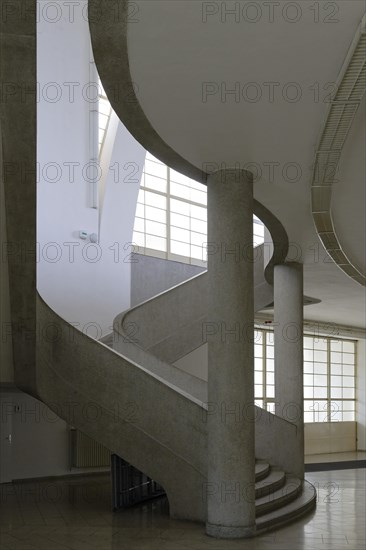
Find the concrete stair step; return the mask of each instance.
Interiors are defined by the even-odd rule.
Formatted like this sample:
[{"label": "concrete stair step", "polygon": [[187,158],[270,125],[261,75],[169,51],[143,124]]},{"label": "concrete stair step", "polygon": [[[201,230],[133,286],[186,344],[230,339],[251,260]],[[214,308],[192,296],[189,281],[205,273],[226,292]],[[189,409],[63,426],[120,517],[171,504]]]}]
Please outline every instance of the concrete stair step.
[{"label": "concrete stair step", "polygon": [[268,494],[256,499],[256,517],[258,517],[269,512],[277,509],[289,503],[295,499],[301,494],[302,488],[301,480],[292,476],[286,476],[285,484],[280,488],[274,491],[272,491]]},{"label": "concrete stair step", "polygon": [[266,477],[259,481],[255,482],[255,495],[256,499],[272,493],[284,485],[286,480],[286,476],[284,472],[280,470],[272,469]]},{"label": "concrete stair step", "polygon": [[304,515],[314,509],[316,505],[316,491],[313,485],[306,481],[304,481],[303,489],[300,495],[289,503],[275,510],[273,510],[257,518],[256,522],[257,530],[257,534],[260,534],[282,526]]},{"label": "concrete stair step", "polygon": [[261,461],[263,462],[257,461],[255,465],[255,480],[258,481],[262,480],[264,478],[269,474],[270,470],[270,466],[267,462]]}]

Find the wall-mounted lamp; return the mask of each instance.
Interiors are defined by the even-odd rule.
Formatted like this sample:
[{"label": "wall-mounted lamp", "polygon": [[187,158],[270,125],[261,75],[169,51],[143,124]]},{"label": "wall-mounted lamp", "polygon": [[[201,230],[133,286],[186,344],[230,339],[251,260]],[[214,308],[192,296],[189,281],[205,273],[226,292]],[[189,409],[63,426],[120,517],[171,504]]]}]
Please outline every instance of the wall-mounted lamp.
[{"label": "wall-mounted lamp", "polygon": [[79,233],[79,238],[83,240],[87,240],[88,236],[91,243],[97,243],[98,241],[98,235],[95,233],[88,234],[88,232],[84,230],[80,230]]}]

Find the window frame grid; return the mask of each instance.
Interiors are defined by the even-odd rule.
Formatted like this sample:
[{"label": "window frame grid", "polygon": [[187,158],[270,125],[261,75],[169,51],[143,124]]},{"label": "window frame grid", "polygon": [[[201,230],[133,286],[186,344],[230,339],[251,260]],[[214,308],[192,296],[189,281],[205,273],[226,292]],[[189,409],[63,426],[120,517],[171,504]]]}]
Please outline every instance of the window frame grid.
[{"label": "window frame grid", "polygon": [[[303,337],[312,338],[312,345],[313,357],[312,361],[306,361],[313,364],[312,371],[313,382],[311,386],[306,386],[314,388],[324,386],[317,386],[314,382],[314,373],[316,361],[314,357],[314,351],[321,351],[316,349],[316,341],[320,338],[326,342],[326,374],[326,397],[322,398],[318,398],[314,397],[314,391],[312,398],[304,398],[304,410],[305,408],[305,403],[311,401],[314,405],[326,402],[326,410],[322,410],[314,406],[312,413],[313,420],[304,422],[309,424],[323,422],[345,422],[349,421],[353,422],[356,420],[357,404],[356,396],[357,386],[357,371],[358,351],[357,340],[344,338],[336,338],[329,336],[312,335],[304,332]],[[267,335],[274,335],[273,330],[263,328],[255,327],[255,331],[262,334],[262,357],[260,358],[254,354],[255,359],[261,359],[262,363],[262,397],[255,396],[255,402],[262,401],[262,406],[265,410],[269,411],[268,404],[276,404],[276,396],[273,398],[268,397],[267,386],[267,364],[268,356],[267,349],[268,345],[267,340]],[[332,398],[332,379],[331,344],[334,340],[342,342],[341,360],[340,365],[342,365],[341,375],[341,381],[342,397]],[[349,387],[343,385],[343,377],[346,376],[353,379],[353,383],[351,387],[353,390],[353,398],[343,397],[343,391],[344,387]],[[343,408],[334,411],[334,402],[348,403],[350,401],[353,405],[352,410],[348,411]],[[352,364],[353,370],[353,376],[343,374],[343,368],[344,364]],[[353,352],[343,352],[343,342],[351,342],[353,345]],[[343,354],[348,354],[353,356],[353,363],[343,363]],[[352,412],[353,420],[343,420],[343,414]],[[323,421],[315,416],[326,413]],[[340,419],[333,418],[334,413],[340,413]],[[303,370],[305,370],[305,361],[303,361]]]},{"label": "window frame grid", "polygon": [[[188,245],[191,251],[192,242],[191,237],[191,233],[198,233],[204,235],[207,243],[207,235],[197,231],[193,231],[191,222],[192,218],[202,221],[190,215],[186,216],[189,220],[189,230],[190,238],[188,243],[177,239],[172,239],[171,234],[171,211],[170,200],[172,199],[207,210],[207,205],[194,201],[180,197],[171,193],[171,184],[170,167],[166,166],[167,171],[166,180],[166,192],[159,191],[155,189],[145,186],[145,180],[143,179],[139,189],[165,197],[167,201],[165,213],[166,237],[166,251],[162,251],[146,247],[146,214],[145,210],[146,204],[144,199],[144,237],[145,245],[144,247],[136,245],[136,252],[166,259],[203,267],[207,267],[207,261],[192,257],[178,254],[171,251],[171,244],[172,240],[184,244]],[[145,167],[144,165],[143,176],[145,176]],[[176,229],[184,229],[178,227]]]},{"label": "window frame grid", "polygon": [[[325,413],[316,408],[316,404],[325,403],[326,405],[324,422],[344,422],[343,417],[344,413],[352,412],[354,420],[356,416],[357,346],[357,340],[342,338],[337,339],[331,336],[313,335],[304,331],[303,338],[312,338],[312,361],[306,361],[312,364],[312,385],[305,385],[312,388],[312,398],[303,398],[304,412],[306,402],[313,401],[314,408],[311,412],[313,420],[305,423],[314,423],[319,422],[319,415]],[[192,230],[192,219],[198,219],[190,215],[172,212],[170,200],[174,200],[208,210],[207,206],[176,195],[171,194],[171,169],[156,159],[147,159],[160,164],[166,168],[166,192],[161,191],[145,186],[145,179],[141,181],[140,190],[161,196],[166,199],[166,208],[161,210],[165,215],[165,222],[157,222],[166,225],[166,250],[162,251],[146,247],[146,236],[156,236],[147,232],[146,225],[147,220],[145,207],[152,205],[146,205],[145,194],[143,203],[144,211],[144,247],[136,245],[136,252],[175,261],[207,267],[207,262],[190,256],[181,255],[171,252],[172,237],[171,232],[171,213],[178,214],[189,219],[189,229],[176,227],[189,232],[189,243],[176,239],[172,240],[188,245],[190,253],[192,245],[191,233],[200,233]],[[274,335],[273,330],[256,326],[255,331],[262,333],[262,397],[255,397],[256,402],[261,401],[264,409],[268,411],[270,406],[276,404],[276,396],[268,398],[267,383],[267,335]],[[332,398],[332,376],[331,341],[342,341],[341,356],[341,393],[342,397]],[[315,388],[325,387],[314,382],[316,364],[325,362],[315,359],[315,351],[326,351],[326,374],[316,374],[320,376],[326,376],[326,397],[318,398],[314,397]],[[343,398],[343,391],[343,357],[344,353],[350,353],[354,358],[352,380],[353,398]],[[354,403],[352,411],[345,411],[343,407],[337,411],[333,411],[333,401]],[[321,337],[326,343],[326,350],[316,350],[316,342]],[[354,352],[343,352],[343,342],[352,342]],[[336,412],[341,414],[341,420],[332,419],[332,415]],[[253,237],[254,235],[254,224],[261,221],[253,220]],[[303,372],[305,375],[305,356],[303,362]],[[150,175],[163,180],[160,176]],[[143,179],[146,172],[144,165]],[[157,239],[163,237],[156,235]],[[315,419],[318,414],[318,420]]]},{"label": "window frame grid", "polygon": [[[207,268],[207,259],[201,259],[191,256],[192,252],[192,247],[200,247],[192,243],[192,233],[201,235],[205,237],[205,242],[207,242],[207,232],[205,233],[192,229],[192,219],[206,223],[206,220],[202,220],[191,215],[181,214],[178,212],[172,212],[170,202],[172,199],[195,207],[201,208],[207,211],[207,202],[204,204],[176,195],[171,192],[171,181],[180,185],[185,186],[189,189],[189,185],[171,179],[171,168],[158,160],[153,158],[147,158],[148,161],[158,163],[166,168],[167,172],[166,177],[166,192],[153,189],[145,185],[145,175],[146,173],[153,177],[160,178],[158,176],[151,174],[145,170],[145,163],[142,175],[140,189],[152,193],[165,197],[167,201],[165,217],[166,233],[166,250],[164,251],[154,249],[146,246],[146,218],[145,209],[144,212],[144,246],[135,244],[135,252],[160,258],[189,264]],[[187,217],[189,221],[189,229],[181,228],[172,225],[171,221],[172,213],[181,215]],[[179,229],[186,229],[189,233],[189,242],[172,239],[171,232],[172,227]],[[190,254],[189,256],[172,252],[172,241],[184,244],[189,247]],[[256,238],[261,236],[254,235],[254,224],[263,225],[259,219],[255,218],[253,221],[253,245]],[[205,254],[204,247],[202,244],[202,258]],[[207,194],[207,186],[206,191],[201,190]],[[144,200],[144,210],[146,205]],[[136,234],[134,229],[133,234]],[[136,231],[140,234],[142,232]]]},{"label": "window frame grid", "polygon": [[[273,334],[272,330],[260,328],[255,327],[254,331],[262,333],[262,344],[261,342],[262,350],[262,385],[263,389],[262,393],[262,397],[255,397],[255,401],[262,401],[263,405],[263,409],[269,412],[268,405],[275,404],[275,397],[268,397],[267,392],[267,334]],[[273,370],[273,375],[275,372]],[[272,385],[275,387],[275,384]],[[254,342],[257,346],[256,342]],[[255,358],[255,352],[254,355]]]},{"label": "window frame grid", "polygon": [[[315,365],[314,353],[315,349],[314,345],[317,339],[321,338],[326,343],[327,363],[327,382],[326,386],[327,390],[325,398],[314,398],[314,391],[312,399],[304,397],[304,411],[306,402],[314,402],[313,410],[305,411],[311,413],[313,417],[313,421],[305,421],[305,423],[340,422],[355,421],[356,417],[356,409],[357,371],[357,340],[353,339],[340,338],[336,338],[329,336],[313,336],[308,333],[304,333],[304,338],[312,338],[313,359],[312,364]],[[332,386],[332,374],[331,345],[332,341],[337,341],[342,343],[341,360],[342,369],[340,375],[342,384],[338,387],[342,389],[342,397],[332,398],[332,389],[339,386]],[[353,380],[352,388],[354,393],[354,398],[343,398],[343,391],[344,387],[343,382],[343,353],[347,353],[354,356],[354,360],[352,364],[354,373],[351,377]],[[342,402],[353,402],[353,411],[345,411],[343,407],[337,410],[333,410],[333,406],[335,401]],[[353,352],[343,352],[343,342],[352,342],[353,346]],[[353,412],[353,420],[343,420],[343,414],[349,412]],[[326,402],[326,409],[322,409],[315,407],[315,405]],[[305,386],[314,388],[322,386],[317,386],[314,382],[314,366],[313,369],[313,386],[307,385]],[[334,413],[340,414],[341,418],[340,420],[333,418]],[[325,414],[325,420],[319,420],[319,416]],[[316,415],[318,415],[318,420],[316,420]],[[305,360],[304,367],[305,369]]]},{"label": "window frame grid", "polygon": [[[98,80],[98,87],[99,91],[98,98],[98,160],[100,161],[108,130],[111,118],[112,112],[112,108],[107,96],[101,83],[100,77]],[[105,127],[103,131],[103,136],[101,141],[99,141],[100,130],[102,129],[100,125],[101,115],[105,116],[107,119]],[[101,113],[100,105],[103,103],[109,105],[109,110],[108,114]]]}]

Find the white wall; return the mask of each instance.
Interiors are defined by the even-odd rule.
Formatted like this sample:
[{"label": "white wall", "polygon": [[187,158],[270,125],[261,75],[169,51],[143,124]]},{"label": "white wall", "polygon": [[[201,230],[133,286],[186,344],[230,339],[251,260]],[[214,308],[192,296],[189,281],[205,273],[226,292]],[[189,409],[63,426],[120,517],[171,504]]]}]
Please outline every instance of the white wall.
[{"label": "white wall", "polygon": [[357,369],[356,392],[356,409],[357,431],[357,450],[366,450],[366,340],[359,340],[357,346]]},{"label": "white wall", "polygon": [[12,438],[10,448],[11,462],[9,467],[11,480],[54,476],[60,476],[95,471],[105,471],[109,468],[80,469],[70,468],[70,460],[69,429],[66,423],[54,414],[47,406],[23,392],[0,392],[1,414],[1,423],[5,425],[6,421],[10,415],[11,434]]},{"label": "white wall", "polygon": [[305,454],[311,455],[316,454],[351,452],[356,451],[356,422],[321,422],[317,423],[305,423]]},{"label": "white wall", "polygon": [[[89,111],[97,106],[93,101],[96,91],[95,86],[89,86],[90,41],[88,25],[82,11],[84,1],[76,4],[72,21],[67,3],[59,3],[62,19],[52,24],[48,19],[53,15],[50,8],[48,18],[41,17],[38,27],[38,75],[40,98],[38,105],[38,157],[39,169],[38,200],[38,240],[39,244],[38,289],[44,299],[58,314],[90,335],[99,338],[110,330],[114,316],[130,306],[130,265],[128,260],[131,249],[127,243],[131,241],[137,196],[145,152],[120,123],[110,165],[115,167],[107,174],[105,195],[102,213],[92,207],[93,183],[86,180],[101,176],[90,164],[93,153],[91,145],[89,124],[93,117]],[[95,245],[79,239],[79,230],[85,230],[89,233],[99,233],[100,242]],[[132,171],[136,172],[133,178],[126,178]],[[125,166],[130,161],[136,169]],[[72,170],[69,163],[78,163]],[[117,161],[119,172],[115,181]],[[58,92],[59,101],[53,100]]]},{"label": "white wall", "polygon": [[[91,336],[99,338],[111,329],[114,316],[130,306],[130,248],[137,197],[145,153],[143,149],[119,122],[110,164],[115,167],[106,174],[103,211],[92,208],[92,183],[87,182],[84,176],[93,154],[90,142],[90,106],[95,107],[95,103],[88,101],[86,94],[94,91],[89,86],[90,43],[88,25],[82,11],[88,2],[82,1],[74,5],[74,17],[70,17],[70,6],[66,3],[58,3],[58,10],[51,6],[48,11],[42,11],[38,27],[37,78],[39,85],[37,144],[38,163],[37,232],[38,247],[37,284],[41,296],[58,314]],[[11,400],[21,408],[12,415],[11,478],[16,479],[70,474],[68,428],[65,422],[58,418],[44,405],[27,395],[17,392],[5,394],[5,402]],[[2,372],[0,382],[12,382],[11,358],[8,351],[2,345],[1,354]],[[80,229],[99,234],[99,244],[95,246],[79,239]],[[6,294],[6,280],[1,263],[1,297]],[[2,300],[1,320],[7,319],[6,302]],[[101,258],[93,262],[95,252]],[[135,177],[126,177],[133,171]],[[72,169],[69,163],[77,163]]]},{"label": "white wall", "polygon": [[118,167],[119,175],[117,182],[115,178],[115,168],[108,173],[100,224],[100,246],[103,251],[103,260],[96,267],[96,276],[100,286],[97,290],[98,300],[98,311],[105,327],[108,321],[112,332],[112,326],[110,322],[117,315],[130,307],[131,269],[132,256],[136,248],[132,244],[132,237],[137,199],[146,152],[132,137],[124,126],[119,122],[110,166]]}]

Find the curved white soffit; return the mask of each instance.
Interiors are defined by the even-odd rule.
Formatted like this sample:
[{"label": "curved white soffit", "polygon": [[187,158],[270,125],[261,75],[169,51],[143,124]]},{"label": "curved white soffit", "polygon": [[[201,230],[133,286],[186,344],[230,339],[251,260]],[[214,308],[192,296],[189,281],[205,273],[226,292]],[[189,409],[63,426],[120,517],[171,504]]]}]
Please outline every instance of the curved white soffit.
[{"label": "curved white soffit", "polygon": [[[119,17],[115,17],[115,11],[110,9],[110,0],[88,0],[89,13],[99,15],[89,17],[89,24],[94,58],[103,87],[114,111],[128,130],[141,145],[164,163],[181,173],[204,184],[207,183],[208,174],[188,162],[167,145],[155,130],[146,116],[137,98],[129,67],[127,36],[128,0],[121,0]],[[254,213],[264,224],[269,230],[274,246],[273,255],[265,270],[265,276],[268,283],[273,284],[273,266],[285,262],[288,253],[289,243],[287,233],[282,224],[265,206],[254,199]]]},{"label": "curved white soffit", "polygon": [[317,233],[325,249],[336,264],[350,277],[360,284],[366,287],[366,275],[359,270],[349,259],[345,250],[343,250],[337,237],[331,213],[331,200],[334,181],[343,148],[366,89],[366,17],[364,15],[341,71],[337,84],[337,92],[330,106],[317,148],[311,189],[312,201],[312,213]]}]

